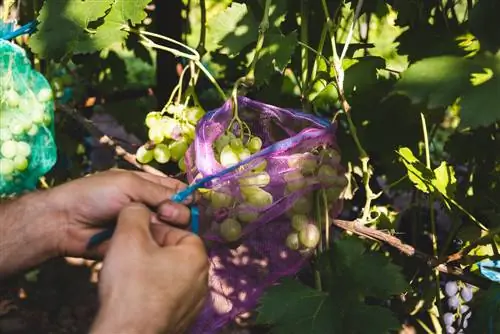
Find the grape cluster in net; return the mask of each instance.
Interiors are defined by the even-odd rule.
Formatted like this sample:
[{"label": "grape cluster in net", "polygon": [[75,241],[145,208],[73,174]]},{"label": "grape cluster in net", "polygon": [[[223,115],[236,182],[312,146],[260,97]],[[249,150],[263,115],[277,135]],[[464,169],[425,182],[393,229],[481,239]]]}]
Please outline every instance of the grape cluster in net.
[{"label": "grape cluster in net", "polygon": [[162,111],[158,112],[157,111],[148,113],[145,120],[148,131],[149,142],[139,148],[136,153],[136,160],[144,165],[154,160],[160,164],[164,164],[170,161],[177,162],[180,170],[185,171],[185,165],[184,156],[195,135],[195,126],[205,113],[200,107],[185,107],[184,105],[170,104]]},{"label": "grape cluster in net", "polygon": [[446,298],[446,306],[447,312],[442,316],[446,327],[444,332],[448,334],[460,333],[464,333],[468,326],[468,323],[472,314],[470,308],[467,304],[473,299],[473,288],[471,285],[458,281],[447,281],[444,287],[444,290]]},{"label": "grape cluster in net", "polygon": [[46,173],[55,163],[57,154],[53,134],[53,116],[54,104],[52,91],[49,84],[41,74],[33,69],[23,49],[7,41],[0,41],[0,194],[11,194],[34,188],[39,177]]}]

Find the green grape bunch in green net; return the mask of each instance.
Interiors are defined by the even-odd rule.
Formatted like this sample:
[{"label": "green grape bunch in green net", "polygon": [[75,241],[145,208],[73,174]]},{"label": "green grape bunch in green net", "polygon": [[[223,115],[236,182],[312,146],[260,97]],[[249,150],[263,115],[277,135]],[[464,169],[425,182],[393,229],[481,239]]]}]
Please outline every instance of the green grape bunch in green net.
[{"label": "green grape bunch in green net", "polygon": [[34,189],[40,177],[47,173],[55,164],[57,157],[57,151],[54,139],[54,103],[52,91],[50,85],[43,75],[33,68],[23,49],[13,43],[0,39],[0,195],[11,195]]}]

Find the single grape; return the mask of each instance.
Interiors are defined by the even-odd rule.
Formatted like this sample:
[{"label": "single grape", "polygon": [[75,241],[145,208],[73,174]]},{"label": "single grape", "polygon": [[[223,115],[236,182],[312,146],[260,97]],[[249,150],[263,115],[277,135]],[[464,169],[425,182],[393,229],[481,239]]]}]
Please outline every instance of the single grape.
[{"label": "single grape", "polygon": [[326,189],[326,195],[328,203],[337,201],[342,193],[342,189],[334,187]]},{"label": "single grape", "polygon": [[9,89],[11,90],[7,90],[4,94],[4,98],[6,103],[9,107],[14,108],[18,106],[20,102],[20,97],[18,93],[13,89]]},{"label": "single grape", "polygon": [[179,169],[183,172],[186,172],[186,168],[185,159],[183,156],[180,160],[179,158],[178,165]]},{"label": "single grape", "polygon": [[185,123],[181,124],[181,129],[182,133],[185,137],[191,139],[189,140],[194,140],[195,138],[195,128],[192,124],[188,123]]},{"label": "single grape", "polygon": [[312,202],[310,198],[303,196],[299,198],[295,201],[295,202],[291,208],[292,213],[299,213],[306,214],[310,212],[312,208]]},{"label": "single grape", "polygon": [[178,140],[180,141],[175,141],[170,144],[169,147],[170,152],[172,160],[177,161],[179,161],[185,154],[188,149],[188,145],[186,141],[184,140]]},{"label": "single grape", "polygon": [[251,223],[257,220],[259,216],[259,213],[257,212],[252,211],[248,210],[239,210],[237,216],[238,220],[245,223]]},{"label": "single grape", "polygon": [[456,331],[454,327],[450,326],[446,326],[446,333],[449,334],[454,334]]},{"label": "single grape", "polygon": [[239,180],[239,184],[242,186],[250,186],[265,187],[269,184],[271,179],[269,174],[266,172],[262,172],[260,173],[252,173],[245,175],[241,178]]},{"label": "single grape", "polygon": [[236,164],[240,161],[237,155],[233,150],[230,145],[226,145],[222,150],[220,156],[220,161],[221,165],[227,168]]},{"label": "single grape", "polygon": [[241,236],[242,232],[242,227],[240,223],[235,219],[230,218],[226,218],[220,225],[220,233],[221,235],[226,241],[231,242],[238,240]]},{"label": "single grape", "polygon": [[27,142],[21,141],[19,142],[17,142],[17,154],[18,156],[27,157],[31,155],[31,147]]},{"label": "single grape", "polygon": [[244,147],[243,144],[242,140],[239,138],[234,138],[230,140],[230,145],[232,149],[235,153],[238,153],[242,151]]},{"label": "single grape", "polygon": [[246,146],[247,146],[247,148],[251,153],[255,153],[261,150],[262,146],[262,140],[258,137],[252,137],[248,142]]},{"label": "single grape", "polygon": [[45,103],[51,101],[52,99],[52,93],[51,89],[47,88],[42,88],[37,94],[37,98],[39,102]]},{"label": "single grape", "polygon": [[9,125],[9,129],[12,135],[17,136],[21,135],[24,131],[24,125],[18,122],[13,122]]},{"label": "single grape", "polygon": [[1,144],[0,152],[4,158],[10,159],[17,155],[17,143],[16,141],[8,140],[10,141],[3,142],[2,146]]},{"label": "single grape", "polygon": [[472,300],[473,294],[472,288],[471,288],[467,286],[463,286],[460,292],[461,298],[462,296],[463,301],[468,302]]},{"label": "single grape", "polygon": [[448,299],[448,305],[451,310],[456,310],[458,308],[459,304],[459,297],[456,295],[452,296]]},{"label": "single grape", "polygon": [[148,128],[152,128],[158,126],[161,119],[161,113],[159,112],[150,112],[146,115],[145,122],[145,123]]},{"label": "single grape", "polygon": [[46,113],[44,115],[43,122],[42,124],[46,126],[48,126],[52,123],[52,119],[51,115],[50,115]]},{"label": "single grape", "polygon": [[185,107],[181,104],[177,105],[172,104],[167,107],[166,112],[172,115],[181,116],[182,116],[183,111]]},{"label": "single grape", "polygon": [[15,157],[13,161],[15,169],[21,172],[27,169],[29,164],[27,159],[26,158],[26,157],[18,155],[18,156]]},{"label": "single grape", "polygon": [[309,223],[309,219],[306,215],[300,214],[294,214],[292,217],[291,223],[292,227],[295,231],[299,232],[305,228],[308,224]]},{"label": "single grape", "polygon": [[338,175],[334,182],[336,186],[337,186],[342,189],[344,189],[348,184],[348,180],[346,175]]},{"label": "single grape", "polygon": [[466,329],[468,326],[468,320],[464,320],[461,325],[463,326],[460,326],[464,329]]},{"label": "single grape", "polygon": [[154,157],[154,153],[153,150],[147,150],[145,146],[140,146],[136,153],[136,158],[138,162],[142,164],[146,164],[152,161]]},{"label": "single grape", "polygon": [[163,133],[163,136],[168,139],[177,139],[178,135],[180,131],[180,126],[177,121],[169,117],[163,117],[160,121],[159,123]]},{"label": "single grape", "polygon": [[170,151],[167,145],[163,144],[160,144],[156,145],[153,151],[154,154],[154,158],[158,163],[163,164],[167,163],[170,159]]},{"label": "single grape", "polygon": [[445,292],[446,296],[451,297],[457,294],[458,290],[458,286],[456,282],[457,281],[448,281],[445,285]]},{"label": "single grape", "polygon": [[210,198],[212,206],[217,209],[224,208],[228,208],[232,205],[233,201],[233,197],[230,195],[222,192],[218,192],[214,191],[213,193],[212,191]]},{"label": "single grape", "polygon": [[193,107],[185,110],[184,118],[190,123],[194,125],[205,115],[205,113],[202,108],[197,107]]},{"label": "single grape", "polygon": [[285,180],[286,184],[286,187],[289,192],[292,192],[300,190],[304,188],[307,184],[306,180],[302,174],[298,171],[293,171],[287,173],[283,176]]},{"label": "single grape", "polygon": [[10,130],[6,127],[2,127],[1,129],[0,127],[0,143],[6,141],[11,140],[12,138],[12,134]]},{"label": "single grape", "polygon": [[309,154],[297,154],[290,156],[287,162],[289,167],[300,170],[300,172],[306,175],[313,174],[316,170],[318,163],[314,155],[307,153]]},{"label": "single grape", "polygon": [[27,131],[27,133],[30,137],[34,137],[38,132],[39,131],[39,127],[37,125],[33,124],[31,128]]},{"label": "single grape", "polygon": [[224,147],[228,145],[230,141],[230,137],[227,135],[221,135],[215,142],[215,148],[218,153],[220,153],[223,149]]},{"label": "single grape", "polygon": [[321,165],[318,171],[318,178],[320,182],[324,184],[331,185],[335,183],[337,178],[337,171],[332,167],[328,165]]},{"label": "single grape", "polygon": [[468,306],[464,304],[460,305],[459,309],[459,313],[462,315],[466,313],[469,309],[469,306]]},{"label": "single grape", "polygon": [[240,161],[242,161],[250,157],[251,156],[251,152],[248,149],[244,148],[237,154]]},{"label": "single grape", "polygon": [[32,121],[37,124],[42,124],[44,120],[45,113],[44,109],[42,105],[38,103],[34,104],[33,104],[29,107],[31,108],[30,111]]},{"label": "single grape", "polygon": [[455,315],[453,313],[447,312],[449,313],[445,313],[443,317],[443,320],[446,326],[452,326],[455,321]]},{"label": "single grape", "polygon": [[241,187],[241,193],[244,199],[249,205],[254,206],[260,208],[267,207],[273,203],[273,198],[271,194],[260,188],[255,186],[247,186],[245,187]]},{"label": "single grape", "polygon": [[162,143],[164,139],[164,135],[163,130],[161,126],[154,126],[149,129],[148,134],[149,139],[155,143],[156,144],[158,144]]},{"label": "single grape", "polygon": [[11,175],[14,171],[14,164],[12,160],[8,159],[0,159],[0,175],[6,177]]},{"label": "single grape", "polygon": [[326,149],[320,152],[320,157],[321,161],[323,161],[327,160],[332,163],[335,164],[336,164],[340,163],[341,157],[340,158],[340,153],[334,149],[329,149]]},{"label": "single grape", "polygon": [[252,172],[256,172],[255,173],[264,171],[267,167],[267,160],[263,160],[255,166],[252,170]]},{"label": "single grape", "polygon": [[297,250],[300,248],[300,244],[299,237],[298,233],[292,233],[287,236],[286,241],[285,243],[288,248],[292,250]]},{"label": "single grape", "polygon": [[301,244],[308,248],[315,248],[319,242],[320,236],[320,232],[316,225],[312,224],[307,224],[299,233],[299,239]]}]

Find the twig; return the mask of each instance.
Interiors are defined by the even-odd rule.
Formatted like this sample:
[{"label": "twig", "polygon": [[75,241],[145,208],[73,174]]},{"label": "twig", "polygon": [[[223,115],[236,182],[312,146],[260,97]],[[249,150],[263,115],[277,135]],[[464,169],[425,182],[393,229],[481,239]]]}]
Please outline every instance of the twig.
[{"label": "twig", "polygon": [[444,262],[448,263],[461,260],[466,255],[477,246],[486,244],[493,240],[495,236],[497,236],[500,232],[500,228],[497,228],[490,230],[490,232],[486,235],[472,242],[467,246],[463,248],[459,251],[447,257]]},{"label": "twig", "polygon": [[151,174],[160,176],[167,177],[167,175],[155,168],[149,165],[143,165],[137,162],[135,155],[128,152],[109,137],[100,131],[91,121],[84,117],[75,109],[65,105],[57,104],[57,109],[64,112],[70,116],[83,126],[86,130],[102,144],[107,145],[114,148],[116,155],[129,163],[139,169]]},{"label": "twig", "polygon": [[440,263],[437,258],[426,254],[403,242],[401,240],[394,236],[376,229],[365,226],[360,220],[350,221],[335,219],[331,219],[334,225],[342,229],[353,233],[357,235],[369,238],[376,241],[383,242],[397,249],[402,253],[410,257],[418,259],[431,268],[437,269],[439,271],[450,275],[459,276],[464,281],[469,282],[477,286],[487,287],[492,283],[487,280],[477,276],[467,274],[459,267],[449,265]]},{"label": "twig", "polygon": [[200,8],[201,20],[200,36],[199,43],[196,49],[200,56],[201,58],[206,52],[205,44],[206,38],[206,26],[207,22],[206,17],[206,5],[205,0],[200,0],[199,4]]}]

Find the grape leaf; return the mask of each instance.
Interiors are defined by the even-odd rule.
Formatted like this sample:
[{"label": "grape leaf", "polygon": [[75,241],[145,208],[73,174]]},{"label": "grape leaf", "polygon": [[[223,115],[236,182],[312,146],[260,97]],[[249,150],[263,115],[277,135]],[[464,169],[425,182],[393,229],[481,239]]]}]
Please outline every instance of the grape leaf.
[{"label": "grape leaf", "polygon": [[136,24],[142,21],[146,16],[144,9],[151,0],[140,0],[128,1],[124,0],[80,1],[60,0],[62,1],[45,1],[37,19],[39,23],[37,32],[30,38],[29,45],[32,51],[42,58],[59,60],[67,55],[90,53],[104,49],[114,43],[123,41],[129,35],[122,29],[123,25]]},{"label": "grape leaf", "polygon": [[472,86],[470,82],[470,77],[472,73],[482,71],[478,65],[467,59],[459,57],[449,56],[436,57],[426,58],[411,65],[402,75],[402,77],[395,86],[394,92],[408,96],[414,103],[425,103],[429,109],[450,105],[463,93],[469,90]]},{"label": "grape leaf", "polygon": [[233,2],[228,8],[212,18],[207,23],[207,36],[208,36],[206,48],[209,52],[214,51],[221,47],[220,53],[235,56],[245,47],[251,43],[257,41],[258,29],[258,24],[253,15],[248,9],[246,5],[241,3]]},{"label": "grape leaf", "polygon": [[497,15],[500,10],[500,2],[497,0],[483,0],[478,2],[477,2],[470,12],[469,26],[471,31],[479,40],[482,47],[494,52],[500,49],[500,31],[498,28]]},{"label": "grape leaf", "polygon": [[297,46],[297,33],[294,31],[286,36],[278,33],[269,33],[265,35],[264,44],[259,55],[259,58],[256,64],[255,71],[256,83],[259,84],[267,83],[274,71],[283,72]]},{"label": "grape leaf", "polygon": [[475,306],[473,314],[473,321],[471,321],[471,326],[467,329],[472,333],[498,333],[500,330],[500,284],[494,282],[490,288],[484,291],[480,291],[474,299]]},{"label": "grape leaf", "polygon": [[267,291],[261,299],[258,311],[257,323],[262,324],[272,324],[276,326],[273,329],[273,333],[325,333],[330,332],[331,326],[331,310],[331,305],[328,300],[328,294],[311,288],[291,279],[285,279],[282,283],[267,290]]}]

